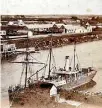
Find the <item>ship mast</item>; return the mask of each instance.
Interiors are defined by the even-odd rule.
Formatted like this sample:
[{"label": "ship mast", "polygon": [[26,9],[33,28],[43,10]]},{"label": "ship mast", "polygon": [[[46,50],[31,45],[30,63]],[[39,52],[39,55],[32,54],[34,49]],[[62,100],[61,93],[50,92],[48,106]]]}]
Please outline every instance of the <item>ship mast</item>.
[{"label": "ship mast", "polygon": [[[26,42],[25,40],[26,44],[26,51],[19,51],[17,52],[21,52],[25,54],[25,58],[24,61],[22,61],[18,62],[20,61],[16,62],[15,61],[10,63],[20,63],[25,64],[25,84],[24,82],[25,89],[27,87],[28,73],[28,64],[41,64],[45,65],[45,66],[36,72],[37,75],[39,71],[40,72],[43,68],[47,67],[46,66],[45,63],[43,63],[39,61],[35,62],[33,61],[29,61],[29,56],[31,52],[33,53],[37,53],[34,51],[29,51],[29,37],[31,34],[30,35],[28,31],[28,34],[26,38]],[[32,74],[31,78],[33,76]],[[34,73],[34,75],[35,75],[35,74]],[[30,77],[29,76],[29,78],[30,78]]]},{"label": "ship mast", "polygon": [[28,54],[29,47],[28,43],[29,41],[28,36],[27,34],[26,46],[26,55],[25,62],[26,60],[25,66],[26,64],[25,76],[25,89],[27,85],[27,79],[28,67],[28,60],[29,52]]},{"label": "ship mast", "polygon": [[76,50],[76,42],[74,42],[74,65],[73,69],[75,72],[75,64],[76,60],[75,56]]},{"label": "ship mast", "polygon": [[48,79],[50,79],[51,66],[51,62],[52,50],[52,33],[50,36],[50,42],[49,49],[50,53],[49,64],[49,70]]}]

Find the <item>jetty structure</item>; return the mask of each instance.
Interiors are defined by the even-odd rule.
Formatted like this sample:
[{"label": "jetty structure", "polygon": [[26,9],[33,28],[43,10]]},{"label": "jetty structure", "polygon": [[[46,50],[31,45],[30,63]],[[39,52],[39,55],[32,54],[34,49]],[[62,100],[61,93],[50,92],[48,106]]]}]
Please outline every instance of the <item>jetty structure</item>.
[{"label": "jetty structure", "polygon": [[5,42],[4,42],[0,44],[1,52],[0,53],[1,59],[4,59],[5,57],[5,59],[9,57],[13,57],[16,56],[16,48],[15,44],[9,44]]}]

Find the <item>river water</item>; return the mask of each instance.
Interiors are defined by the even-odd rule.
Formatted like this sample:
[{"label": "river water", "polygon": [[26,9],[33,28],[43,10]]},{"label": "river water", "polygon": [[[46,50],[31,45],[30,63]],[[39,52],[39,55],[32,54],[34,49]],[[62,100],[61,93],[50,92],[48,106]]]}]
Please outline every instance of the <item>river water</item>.
[{"label": "river water", "polygon": [[[81,67],[94,66],[96,68],[97,72],[97,73],[93,80],[96,82],[96,85],[93,87],[87,90],[93,92],[97,92],[101,91],[102,93],[102,39],[101,41],[97,41],[86,43],[79,44],[76,46],[77,54],[78,55],[81,66]],[[14,85],[18,83],[19,83],[22,70],[22,65],[20,64],[13,64],[6,61],[7,62],[2,62],[1,65],[1,87],[2,97],[6,97],[7,95],[7,89],[9,85]],[[62,67],[64,67],[65,61],[65,56],[67,55],[72,56],[73,52],[73,45],[67,45],[69,46],[65,46],[60,48],[54,48],[53,51],[54,56],[56,63],[57,68]],[[31,56],[36,58],[38,60],[45,63],[46,62],[49,51],[47,50],[43,50],[45,51],[40,51],[40,53],[35,54],[31,54]],[[18,55],[14,61],[19,61],[23,60],[24,56],[25,55]],[[34,70],[36,71],[39,67],[39,69],[43,66],[41,65],[32,65],[33,69],[32,67],[33,72]]]}]

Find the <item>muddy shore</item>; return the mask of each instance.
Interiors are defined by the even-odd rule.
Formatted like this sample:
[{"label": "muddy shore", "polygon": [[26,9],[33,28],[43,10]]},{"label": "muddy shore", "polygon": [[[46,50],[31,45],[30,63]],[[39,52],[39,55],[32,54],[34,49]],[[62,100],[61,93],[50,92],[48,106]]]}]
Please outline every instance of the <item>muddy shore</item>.
[{"label": "muddy shore", "polygon": [[54,97],[50,97],[50,90],[49,88],[45,89],[45,88],[34,87],[33,89],[28,89],[30,88],[25,89],[23,93],[19,93],[16,95],[14,100],[12,104],[12,108],[64,108],[62,107],[67,108],[74,108],[73,106],[65,104],[63,104],[55,102],[55,98]]},{"label": "muddy shore", "polygon": [[[53,34],[52,39],[52,47],[54,48],[61,47],[67,45],[73,44],[74,41],[76,41],[78,45],[78,43],[89,42],[98,40],[102,40],[102,33],[98,33],[94,32],[96,33],[81,34],[66,35],[54,36]],[[47,37],[32,38],[29,39],[28,44],[29,42],[29,47],[35,47],[36,50],[44,50],[49,48],[50,40],[51,42],[51,37],[49,36]],[[11,43],[15,43],[17,48],[24,48],[26,47],[26,43],[27,43],[26,39],[21,39],[17,40],[8,40],[8,43],[13,44]]]},{"label": "muddy shore", "polygon": [[[15,98],[12,105],[12,108],[75,108],[75,106],[67,104],[68,103],[61,103],[55,102],[55,98],[54,97],[50,97],[50,89],[52,88],[42,88],[39,86],[37,86],[31,89],[27,88],[21,93],[17,93],[15,96]],[[102,106],[102,95],[96,95],[96,94],[94,95],[84,94],[81,92],[80,93],[78,87],[76,90],[70,91],[63,90],[61,89],[58,93],[60,98],[63,98],[67,100],[72,100],[80,102],[86,104],[84,105],[88,105],[89,103],[89,105],[98,106]],[[84,89],[85,88],[94,86],[94,82],[91,82],[89,83],[84,86],[80,87],[80,88]],[[84,108],[89,108],[87,107],[81,107]]]},{"label": "muddy shore", "polygon": [[82,90],[88,90],[86,89],[91,88],[95,86],[96,85],[96,81],[95,83],[93,80],[91,81],[90,82],[75,89],[71,91],[61,90],[60,92],[60,96],[61,98],[65,98],[67,100],[72,100],[80,102],[84,103],[83,102],[88,104],[101,105],[102,107],[102,93],[101,92],[99,93],[95,93],[86,91],[86,92]]}]

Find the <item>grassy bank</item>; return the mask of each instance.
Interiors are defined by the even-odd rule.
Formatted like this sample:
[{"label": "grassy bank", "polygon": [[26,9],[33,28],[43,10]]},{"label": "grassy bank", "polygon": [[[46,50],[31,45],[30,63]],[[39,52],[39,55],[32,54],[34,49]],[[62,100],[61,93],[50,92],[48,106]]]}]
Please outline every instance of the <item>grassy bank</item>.
[{"label": "grassy bank", "polygon": [[[75,41],[78,43],[89,42],[91,41],[102,40],[102,33],[98,34],[100,33],[96,34],[98,33],[90,33],[92,34],[88,33],[90,34],[80,34],[66,35],[56,36],[52,36],[52,47],[56,48],[57,47],[61,47],[66,45],[73,44],[74,40]],[[46,37],[32,38],[31,38],[27,41],[25,40],[27,39],[12,40],[8,40],[8,43],[13,44],[11,43],[15,43],[17,48],[24,48],[26,47],[26,43],[28,42],[29,47],[35,47],[37,49],[41,50],[48,49],[50,44],[51,38],[50,36]]]}]

